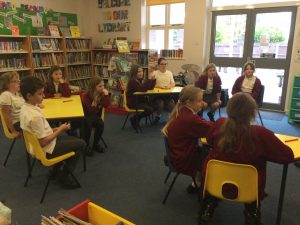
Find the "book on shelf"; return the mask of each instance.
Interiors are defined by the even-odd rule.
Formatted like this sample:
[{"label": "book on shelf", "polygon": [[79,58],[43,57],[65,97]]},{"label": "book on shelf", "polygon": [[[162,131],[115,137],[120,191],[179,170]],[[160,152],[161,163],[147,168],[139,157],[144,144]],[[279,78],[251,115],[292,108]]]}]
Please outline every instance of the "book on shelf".
[{"label": "book on shelf", "polygon": [[19,27],[17,25],[13,25],[12,27],[11,25],[12,35],[14,36],[18,36],[19,34]]},{"label": "book on shelf", "polygon": [[37,38],[37,39],[39,46],[40,50],[42,51],[53,50],[53,47],[51,43],[51,40],[47,38]]},{"label": "book on shelf", "polygon": [[48,25],[48,28],[51,36],[56,37],[60,37],[60,34],[57,26],[55,25]]},{"label": "book on shelf", "polygon": [[116,45],[119,53],[129,53],[130,51],[129,44],[128,46],[128,41],[126,40],[115,40]]},{"label": "book on shelf", "polygon": [[67,27],[61,27],[58,29],[60,29],[62,36],[69,37],[71,37],[70,29]]},{"label": "book on shelf", "polygon": [[79,26],[70,26],[70,29],[71,37],[80,37],[80,31]]}]

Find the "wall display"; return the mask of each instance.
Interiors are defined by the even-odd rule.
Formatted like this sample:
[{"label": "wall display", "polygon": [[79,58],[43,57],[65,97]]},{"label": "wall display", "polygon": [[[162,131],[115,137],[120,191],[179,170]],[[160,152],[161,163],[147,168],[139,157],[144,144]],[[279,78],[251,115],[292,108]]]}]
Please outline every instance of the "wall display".
[{"label": "wall display", "polygon": [[74,26],[78,25],[77,19],[77,15],[68,13],[54,12],[54,11],[41,6],[22,4],[18,8],[15,3],[0,1],[0,35],[11,35],[15,29],[16,25],[19,29],[19,35],[47,35],[48,28],[47,27],[49,24],[56,25],[59,27],[67,27]]},{"label": "wall display", "polygon": [[131,5],[130,0],[98,0],[98,7],[101,8],[109,8],[116,7],[125,6],[129,6]]}]

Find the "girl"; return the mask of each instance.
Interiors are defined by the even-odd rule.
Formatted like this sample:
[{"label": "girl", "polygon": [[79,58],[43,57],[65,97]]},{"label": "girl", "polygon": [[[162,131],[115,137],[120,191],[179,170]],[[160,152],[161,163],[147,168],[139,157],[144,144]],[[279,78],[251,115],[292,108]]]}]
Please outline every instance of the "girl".
[{"label": "girl", "polygon": [[209,63],[205,68],[202,74],[199,78],[195,85],[196,86],[203,90],[204,90],[203,100],[204,104],[204,109],[208,107],[209,105],[210,109],[210,110],[207,114],[210,120],[210,121],[214,122],[214,116],[215,110],[219,108],[221,104],[222,103],[220,99],[221,97],[221,84],[222,84],[221,80],[216,71],[216,67],[214,63]]},{"label": "girl", "polygon": [[[251,125],[251,120],[255,119],[257,105],[255,101],[250,95],[243,93],[237,93],[228,101],[227,108],[228,119],[222,118],[218,119],[208,134],[207,139],[208,143],[213,147],[203,165],[204,167],[203,174],[205,174],[205,170],[207,163],[210,159],[214,159],[236,163],[247,164],[253,165],[258,170],[258,179],[259,199],[262,200],[266,195],[265,191],[266,177],[266,163],[269,161],[286,164],[294,160],[293,151],[278,139],[273,132],[262,126],[256,125]],[[256,202],[249,204],[245,204],[245,210],[244,210],[246,225],[260,225],[260,211],[256,207]],[[217,202],[216,198],[208,195],[204,201],[204,206],[202,210],[201,219],[206,220],[211,217]],[[234,189],[229,192],[234,194]]]},{"label": "girl", "polygon": [[233,95],[239,92],[243,92],[251,94],[252,97],[257,101],[258,101],[258,98],[261,86],[261,81],[255,76],[254,75],[255,70],[255,66],[252,62],[248,62],[244,65],[243,69],[244,75],[241,76],[237,78],[232,89],[232,95]]},{"label": "girl", "polygon": [[48,80],[45,85],[44,94],[45,94],[45,98],[49,98],[53,97],[57,98],[64,97],[68,97],[71,95],[71,91],[69,87],[69,84],[65,82],[65,81],[63,78],[62,72],[60,67],[56,65],[53,65],[50,69],[48,73]]},{"label": "girl", "polygon": [[20,87],[20,85],[19,74],[15,72],[9,72],[2,74],[0,78],[0,103],[2,115],[3,116],[9,130],[10,130],[14,137],[19,137],[21,134],[22,129],[20,127],[20,122],[19,116],[21,108],[21,107],[24,103],[24,99],[19,95]]},{"label": "girl", "polygon": [[[205,120],[198,116],[197,113],[203,108],[202,91],[198,88],[191,86],[185,86],[179,94],[179,99],[172,112],[171,112],[169,120],[162,130],[162,133],[168,137],[168,143],[170,147],[171,155],[171,160],[175,168],[182,173],[190,176],[194,178],[199,175],[198,171],[200,171],[202,163],[202,154],[198,149],[198,141],[200,137],[205,137],[209,129],[212,125],[212,123]],[[191,186],[189,186],[187,190],[191,190]],[[192,184],[195,189],[196,185]]]},{"label": "girl", "polygon": [[153,89],[155,85],[156,81],[152,73],[148,73],[148,79],[143,82],[143,68],[139,65],[132,65],[131,68],[130,73],[130,77],[129,81],[127,85],[126,92],[127,104],[129,108],[133,108],[144,109],[144,112],[137,114],[130,118],[131,124],[133,128],[137,131],[138,127],[139,127],[139,123],[142,118],[152,114],[153,112],[153,107],[148,103],[148,99],[144,96],[139,96],[138,100],[136,100],[136,97],[132,94],[135,92],[145,92],[145,91]]},{"label": "girl", "polygon": [[89,145],[90,137],[92,128],[95,128],[94,133],[93,147],[87,149],[87,155],[92,155],[92,150],[102,153],[104,152],[104,148],[99,145],[100,140],[104,129],[104,123],[101,118],[102,109],[107,107],[110,103],[110,99],[108,91],[104,87],[104,82],[99,76],[91,77],[88,87],[88,91],[82,94],[81,97],[83,107],[85,116],[84,121],[83,132],[83,136],[88,147]]}]

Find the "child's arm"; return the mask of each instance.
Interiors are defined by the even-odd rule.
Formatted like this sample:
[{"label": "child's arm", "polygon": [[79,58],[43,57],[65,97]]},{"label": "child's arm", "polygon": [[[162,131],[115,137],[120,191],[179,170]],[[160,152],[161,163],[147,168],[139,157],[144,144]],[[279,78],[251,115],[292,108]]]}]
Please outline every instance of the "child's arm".
[{"label": "child's arm", "polygon": [[20,136],[21,134],[20,132],[16,131],[12,122],[10,115],[11,115],[11,111],[9,107],[10,106],[2,105],[1,107],[2,115],[4,118],[6,124],[8,128],[11,132],[15,138]]},{"label": "child's arm", "polygon": [[69,123],[65,123],[63,124],[62,124],[58,127],[54,129],[53,128],[53,133],[43,138],[39,139],[39,142],[43,148],[45,146],[48,144],[60,134],[65,131],[68,130],[70,130],[70,125]]},{"label": "child's arm", "polygon": [[64,82],[60,83],[60,88],[61,86],[60,90],[61,88],[62,93],[61,93],[63,97],[70,97],[71,95],[71,91],[69,87],[69,84],[63,81]]}]

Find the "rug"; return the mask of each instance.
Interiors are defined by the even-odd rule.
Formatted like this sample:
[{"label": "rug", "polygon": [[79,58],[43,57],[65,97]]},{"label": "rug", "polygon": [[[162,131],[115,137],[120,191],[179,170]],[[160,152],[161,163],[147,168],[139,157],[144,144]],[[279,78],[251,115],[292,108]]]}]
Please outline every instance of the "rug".
[{"label": "rug", "polygon": [[260,109],[260,112],[262,119],[271,120],[280,121],[284,118],[285,114],[286,113],[275,112],[265,111],[261,111]]}]

